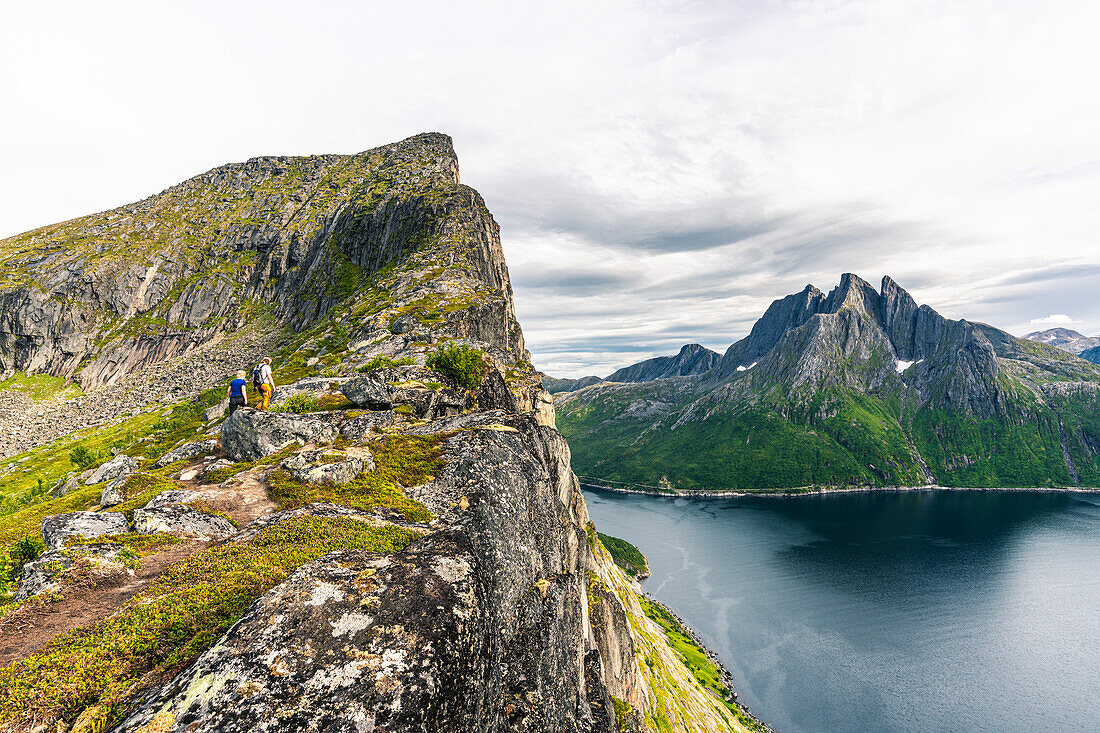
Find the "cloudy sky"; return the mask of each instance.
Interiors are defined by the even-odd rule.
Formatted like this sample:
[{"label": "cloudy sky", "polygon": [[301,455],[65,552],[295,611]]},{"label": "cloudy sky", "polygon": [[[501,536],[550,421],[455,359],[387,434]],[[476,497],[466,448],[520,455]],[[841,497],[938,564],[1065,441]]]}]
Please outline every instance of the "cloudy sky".
[{"label": "cloudy sky", "polygon": [[1100,5],[1093,0],[1018,3],[1012,0],[651,2],[223,2],[18,3],[6,5],[0,25],[0,202],[0,237],[136,200],[216,165],[264,154],[351,153],[432,129],[453,135],[465,182],[480,190],[500,223],[522,323],[537,365],[557,377],[598,373],[696,341],[719,350],[745,334],[770,301],[811,282],[826,291],[848,270],[874,282],[887,273],[943,314],[991,323],[1018,334],[1059,324],[1100,334]]}]

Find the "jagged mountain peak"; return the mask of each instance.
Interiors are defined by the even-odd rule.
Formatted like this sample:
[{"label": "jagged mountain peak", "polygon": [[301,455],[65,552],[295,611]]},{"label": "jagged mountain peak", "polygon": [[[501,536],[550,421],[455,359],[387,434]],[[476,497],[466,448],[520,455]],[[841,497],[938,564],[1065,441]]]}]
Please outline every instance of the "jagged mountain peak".
[{"label": "jagged mountain peak", "polygon": [[835,313],[846,307],[855,309],[867,315],[872,316],[878,312],[879,294],[869,283],[853,273],[844,273],[841,278],[840,283],[829,294],[824,305],[824,313]]}]

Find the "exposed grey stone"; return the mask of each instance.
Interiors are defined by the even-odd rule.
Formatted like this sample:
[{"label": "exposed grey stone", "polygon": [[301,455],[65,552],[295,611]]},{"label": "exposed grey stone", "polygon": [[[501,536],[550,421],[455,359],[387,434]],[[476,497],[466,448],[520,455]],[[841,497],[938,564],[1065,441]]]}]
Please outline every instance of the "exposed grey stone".
[{"label": "exposed grey stone", "polygon": [[125,485],[129,475],[123,475],[115,478],[105,485],[101,493],[100,504],[101,507],[110,507],[122,503],[126,500],[125,489]]},{"label": "exposed grey stone", "polygon": [[58,497],[64,496],[76,489],[84,485],[84,481],[79,474],[71,473],[69,475],[58,482],[51,491],[51,494]]},{"label": "exposed grey stone", "polygon": [[499,371],[491,367],[487,373],[474,397],[474,401],[479,410],[503,410],[507,412],[516,412],[517,408],[515,399]]},{"label": "exposed grey stone", "polygon": [[128,523],[123,513],[111,512],[98,512],[81,511],[49,516],[42,519],[41,530],[46,548],[52,550],[62,547],[66,538],[75,535],[87,537],[95,537],[114,534],[123,534],[129,531]]},{"label": "exposed grey stone", "polygon": [[390,388],[384,383],[378,381],[368,376],[359,376],[339,386],[340,391],[349,400],[358,406],[373,410],[386,410],[391,408],[393,404]]},{"label": "exposed grey stone", "polygon": [[214,472],[230,466],[235,462],[225,459],[218,459],[204,469],[203,474],[204,479]]},{"label": "exposed grey stone", "polygon": [[259,411],[249,408],[240,408],[222,424],[221,433],[222,445],[229,457],[236,461],[260,459],[296,442],[319,444],[331,444],[338,434],[337,428],[327,420],[308,416]]},{"label": "exposed grey stone", "polygon": [[74,566],[79,559],[84,558],[102,573],[127,572],[127,568],[118,559],[124,547],[116,543],[102,543],[52,550],[45,553],[35,560],[23,565],[21,581],[14,600],[18,601],[56,589],[60,574]]},{"label": "exposed grey stone", "polygon": [[120,476],[128,475],[138,469],[139,463],[136,458],[126,455],[119,455],[107,461],[97,468],[85,482],[89,485],[112,480]]},{"label": "exposed grey stone", "polygon": [[228,409],[229,401],[227,397],[217,404],[206,409],[203,413],[203,422],[210,422],[224,416]]},{"label": "exposed grey stone", "polygon": [[145,505],[144,509],[148,510],[157,508],[172,504],[184,504],[198,497],[198,493],[187,489],[181,489],[179,490],[172,490],[163,492],[154,497]]},{"label": "exposed grey stone", "polygon": [[318,396],[331,393],[334,388],[338,389],[340,385],[352,379],[352,377],[312,377],[299,380],[291,384],[277,386],[271,402],[283,402],[289,397],[296,394],[313,394]]},{"label": "exposed grey stone", "polygon": [[185,460],[204,455],[213,452],[217,446],[217,439],[207,440],[184,444],[167,453],[163,456],[155,463],[155,467],[163,467],[180,460]]},{"label": "exposed grey stone", "polygon": [[395,423],[396,414],[391,410],[384,410],[370,413],[354,417],[341,424],[339,428],[342,436],[349,441],[359,441],[373,429],[391,427]]},{"label": "exposed grey stone", "polygon": [[[301,452],[283,462],[293,478],[302,482],[345,484],[353,480],[366,468],[373,470],[373,460],[367,452],[365,461],[357,457],[340,454],[334,454],[322,450]],[[342,459],[334,460],[333,455],[342,455]]]},{"label": "exposed grey stone", "polygon": [[235,527],[224,518],[204,513],[183,504],[167,504],[147,509],[135,509],[134,514],[134,531],[139,534],[152,534],[161,532],[186,537],[201,539],[223,539],[235,533]]}]

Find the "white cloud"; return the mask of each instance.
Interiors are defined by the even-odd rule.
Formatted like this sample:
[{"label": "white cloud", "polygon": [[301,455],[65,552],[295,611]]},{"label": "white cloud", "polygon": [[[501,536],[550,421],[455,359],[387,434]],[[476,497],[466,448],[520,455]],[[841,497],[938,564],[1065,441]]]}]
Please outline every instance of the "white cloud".
[{"label": "white cloud", "polygon": [[1072,318],[1065,314],[1052,314],[1045,317],[1032,319],[1029,323],[1040,325],[1060,326],[1080,324],[1082,322]]},{"label": "white cloud", "polygon": [[561,376],[609,369],[695,340],[718,349],[744,333],[771,300],[813,282],[825,290],[845,271],[890,275],[946,315],[1024,329],[1035,312],[1073,312],[1088,329],[1100,330],[1100,246],[1100,165],[1099,4],[1088,0],[1042,3],[1033,0],[756,2],[599,2],[358,3],[330,0],[304,4],[206,1],[183,4],[14,3],[0,26],[0,95],[10,113],[0,116],[0,236],[133,201],[221,163],[259,155],[357,151],[430,129],[453,135],[465,182],[479,189],[500,222],[521,318],[537,364]]}]

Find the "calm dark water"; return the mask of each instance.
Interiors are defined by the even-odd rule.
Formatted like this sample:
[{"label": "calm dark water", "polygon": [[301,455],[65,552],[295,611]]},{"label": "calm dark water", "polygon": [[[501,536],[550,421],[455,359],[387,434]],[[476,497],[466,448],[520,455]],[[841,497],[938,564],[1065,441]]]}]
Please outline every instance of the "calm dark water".
[{"label": "calm dark water", "polygon": [[654,573],[643,587],[683,616],[728,665],[743,703],[781,733],[960,731],[973,732],[1100,731],[1100,496],[1032,493],[926,492],[841,495],[792,499],[663,499],[586,490],[589,511],[601,532],[632,540],[648,556]]}]

